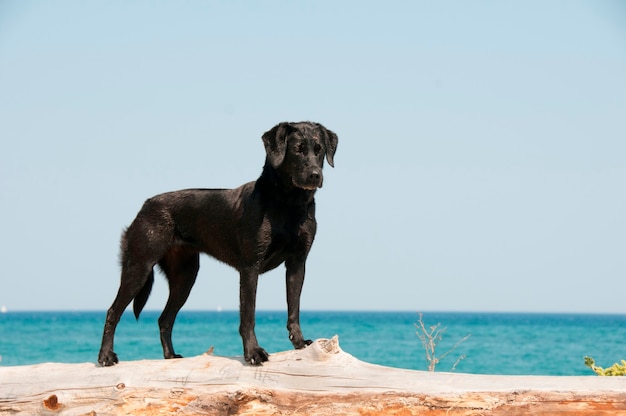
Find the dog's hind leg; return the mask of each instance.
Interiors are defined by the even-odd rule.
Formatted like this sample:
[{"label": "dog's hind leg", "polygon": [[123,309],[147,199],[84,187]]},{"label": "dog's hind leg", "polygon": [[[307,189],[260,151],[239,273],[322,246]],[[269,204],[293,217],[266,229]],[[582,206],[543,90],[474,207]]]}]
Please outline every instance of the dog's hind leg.
[{"label": "dog's hind leg", "polygon": [[122,270],[121,283],[116,298],[107,313],[103,334],[101,348],[99,353],[98,362],[103,366],[110,366],[118,363],[118,358],[113,349],[115,331],[121,317],[126,308],[130,303],[142,290],[148,283],[149,279],[153,279],[153,268],[152,264],[136,264],[134,265],[123,265]]},{"label": "dog's hind leg", "polygon": [[199,254],[193,251],[189,251],[179,247],[170,250],[159,263],[161,268],[167,277],[169,285],[169,297],[166,305],[159,319],[160,334],[163,350],[164,358],[168,359],[173,358],[182,358],[182,356],[175,353],[172,343],[172,331],[175,320],[178,313],[186,301],[195,282],[199,267]]},{"label": "dog's hind leg", "polygon": [[146,201],[134,220],[124,233],[121,240],[121,252],[120,261],[122,269],[120,286],[116,298],[108,311],[104,327],[102,343],[99,355],[98,362],[104,366],[113,365],[118,362],[117,356],[113,351],[115,329],[123,313],[132,300],[135,298],[134,311],[137,318],[150,293],[154,276],[153,268],[163,257],[174,244],[174,223],[169,212],[167,197],[155,197]]}]

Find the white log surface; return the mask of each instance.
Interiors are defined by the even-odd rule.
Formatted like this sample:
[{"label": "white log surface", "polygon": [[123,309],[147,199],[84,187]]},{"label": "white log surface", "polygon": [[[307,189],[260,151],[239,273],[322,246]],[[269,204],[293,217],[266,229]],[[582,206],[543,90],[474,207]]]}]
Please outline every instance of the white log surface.
[{"label": "white log surface", "polygon": [[501,376],[430,372],[399,369],[365,363],[342,351],[335,336],[332,340],[320,339],[305,349],[272,354],[268,363],[258,367],[246,365],[242,358],[219,357],[208,354],[185,359],[131,361],[104,368],[93,363],[73,364],[50,363],[26,366],[0,367],[0,415],[116,415],[121,414],[144,415],[340,415],[474,415],[559,414],[626,415],[626,378],[589,376],[563,377],[537,376]]}]

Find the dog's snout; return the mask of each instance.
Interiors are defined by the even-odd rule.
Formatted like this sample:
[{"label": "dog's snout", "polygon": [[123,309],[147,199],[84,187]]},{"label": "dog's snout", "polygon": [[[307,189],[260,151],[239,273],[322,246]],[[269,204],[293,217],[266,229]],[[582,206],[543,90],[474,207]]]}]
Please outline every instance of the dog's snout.
[{"label": "dog's snout", "polygon": [[309,173],[309,179],[315,181],[319,181],[321,178],[321,172],[317,170],[315,170]]},{"label": "dog's snout", "polygon": [[294,184],[298,187],[305,189],[312,190],[322,187],[323,178],[321,170],[315,168],[303,172],[302,176],[296,177],[293,178]]}]

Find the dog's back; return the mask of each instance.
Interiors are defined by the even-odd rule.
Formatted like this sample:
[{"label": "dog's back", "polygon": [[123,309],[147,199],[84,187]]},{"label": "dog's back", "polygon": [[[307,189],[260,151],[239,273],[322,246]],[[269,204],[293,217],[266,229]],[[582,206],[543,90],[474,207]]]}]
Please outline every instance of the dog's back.
[{"label": "dog's back", "polygon": [[239,238],[245,208],[250,200],[254,187],[254,181],[234,189],[190,189],[161,194],[147,200],[126,233],[127,244],[152,244],[155,250],[146,254],[145,261],[158,261],[169,248],[178,247],[205,253],[233,267],[238,268],[238,260],[241,254]]}]

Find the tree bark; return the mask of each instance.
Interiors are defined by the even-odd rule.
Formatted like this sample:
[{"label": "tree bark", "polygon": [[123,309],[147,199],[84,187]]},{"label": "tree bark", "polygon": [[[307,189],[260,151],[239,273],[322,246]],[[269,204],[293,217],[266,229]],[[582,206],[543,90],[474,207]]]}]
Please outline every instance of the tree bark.
[{"label": "tree bark", "polygon": [[363,362],[342,351],[335,336],[332,340],[319,339],[305,349],[272,354],[269,361],[258,367],[248,366],[242,358],[219,357],[208,354],[182,359],[123,362],[113,367],[100,367],[95,364],[63,364],[53,363],[12,367],[0,367],[0,415],[113,415],[121,414],[144,415],[361,415],[549,415],[560,414],[626,415],[626,378],[589,376],[572,377],[475,375],[455,373],[433,373],[384,367]]}]

